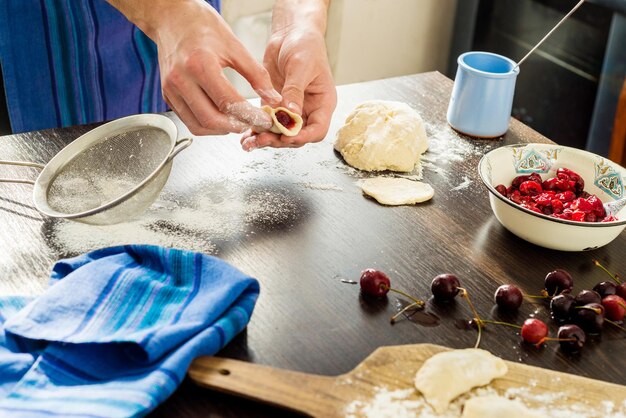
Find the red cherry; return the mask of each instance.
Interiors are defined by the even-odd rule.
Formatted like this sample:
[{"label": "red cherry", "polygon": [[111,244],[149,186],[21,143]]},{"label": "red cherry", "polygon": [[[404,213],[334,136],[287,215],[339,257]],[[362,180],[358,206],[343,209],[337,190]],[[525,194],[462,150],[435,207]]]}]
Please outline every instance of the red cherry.
[{"label": "red cherry", "polygon": [[545,288],[549,295],[556,295],[564,291],[570,291],[573,287],[573,280],[571,275],[566,270],[562,269],[556,269],[556,270],[549,272],[546,276],[544,280]]},{"label": "red cherry", "polygon": [[619,296],[615,295],[610,295],[602,299],[602,305],[605,310],[605,317],[613,321],[623,321],[626,314],[626,300]]},{"label": "red cherry", "polygon": [[460,281],[455,275],[451,274],[440,274],[433,279],[431,283],[431,291],[435,299],[442,301],[450,301],[454,299],[460,290]]},{"label": "red cherry", "polygon": [[386,274],[378,270],[372,269],[371,268],[363,271],[360,277],[360,286],[362,293],[368,295],[368,296],[381,297],[385,296],[390,290],[390,279]]},{"label": "red cherry", "polygon": [[626,282],[619,284],[616,288],[616,294],[626,300]]},{"label": "red cherry", "polygon": [[515,311],[521,306],[523,299],[523,295],[520,289],[513,285],[509,284],[505,284],[498,287],[494,295],[494,299],[499,308],[510,311]]},{"label": "red cherry", "polygon": [[519,189],[521,194],[526,195],[534,196],[540,194],[543,190],[541,184],[537,182],[528,180],[520,184]]},{"label": "red cherry", "polygon": [[523,324],[521,329],[521,333],[522,339],[526,342],[533,344],[539,344],[547,337],[548,333],[548,328],[546,324],[542,321],[538,319],[534,318],[530,318],[525,320]]}]

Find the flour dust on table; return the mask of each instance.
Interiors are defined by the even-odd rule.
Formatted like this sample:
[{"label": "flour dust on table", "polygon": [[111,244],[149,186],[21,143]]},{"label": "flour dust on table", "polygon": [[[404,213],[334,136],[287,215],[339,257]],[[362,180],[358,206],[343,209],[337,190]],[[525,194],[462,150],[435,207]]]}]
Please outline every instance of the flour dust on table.
[{"label": "flour dust on table", "polygon": [[245,190],[233,186],[228,179],[201,186],[184,197],[175,197],[167,192],[139,218],[132,221],[114,225],[97,226],[68,221],[47,220],[43,230],[52,248],[63,255],[72,255],[99,248],[132,243],[159,245],[197,251],[217,255],[221,244],[230,241],[234,238],[258,233],[275,227],[288,226],[297,222],[303,215],[302,203],[287,190],[279,188],[256,188]]}]

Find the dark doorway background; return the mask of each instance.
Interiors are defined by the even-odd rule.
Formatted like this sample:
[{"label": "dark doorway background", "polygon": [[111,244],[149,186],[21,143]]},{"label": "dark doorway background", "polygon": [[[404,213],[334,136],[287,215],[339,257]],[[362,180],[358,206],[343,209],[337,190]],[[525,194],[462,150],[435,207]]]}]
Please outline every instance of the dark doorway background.
[{"label": "dark doorway background", "polygon": [[[589,131],[611,22],[612,13],[605,8],[585,2],[541,47],[523,63],[517,81],[513,112],[513,116],[557,143],[584,149]],[[573,4],[571,0],[480,0],[478,10],[472,49],[494,52],[518,61],[571,9]]]}]

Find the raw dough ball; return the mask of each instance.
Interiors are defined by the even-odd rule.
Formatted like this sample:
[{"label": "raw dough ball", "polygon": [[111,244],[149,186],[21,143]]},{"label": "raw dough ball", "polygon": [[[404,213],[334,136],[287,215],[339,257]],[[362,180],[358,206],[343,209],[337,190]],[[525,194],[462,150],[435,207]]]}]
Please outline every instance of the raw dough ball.
[{"label": "raw dough ball", "polygon": [[368,171],[391,170],[405,172],[411,172],[419,161],[420,157],[428,148],[428,142],[422,119],[416,111],[404,103],[392,101],[374,100],[364,102],[357,106],[347,118],[345,124],[338,132],[334,148],[339,151],[347,163],[356,168]]},{"label": "raw dough ball", "polygon": [[387,205],[403,205],[419,203],[430,199],[434,196],[434,191],[430,185],[425,183],[410,180],[402,178],[396,178],[377,177],[364,180],[359,184],[364,193],[372,197],[382,204]]},{"label": "raw dough ball", "polygon": [[301,116],[283,107],[273,108],[267,105],[260,108],[271,116],[273,123],[270,131],[277,134],[281,134],[285,136],[294,136],[299,133],[303,125],[303,120]]},{"label": "raw dough ball", "polygon": [[487,395],[489,396],[474,397],[465,402],[463,410],[462,418],[500,418],[504,417],[509,418],[539,418],[542,416],[530,410],[519,400],[512,400],[494,395]]},{"label": "raw dough ball", "polygon": [[439,415],[445,411],[452,400],[475,387],[486,385],[494,379],[505,375],[508,369],[503,360],[483,349],[470,349],[452,350],[439,353],[426,360],[415,376],[415,386],[424,396],[426,400]]}]

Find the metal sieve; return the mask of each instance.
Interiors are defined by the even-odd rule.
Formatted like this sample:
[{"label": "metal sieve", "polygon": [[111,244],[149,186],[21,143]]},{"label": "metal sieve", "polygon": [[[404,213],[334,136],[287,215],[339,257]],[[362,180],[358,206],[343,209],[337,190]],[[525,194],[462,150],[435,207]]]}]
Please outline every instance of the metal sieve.
[{"label": "metal sieve", "polygon": [[127,221],[141,213],[155,201],[166,182],[171,170],[173,158],[192,143],[192,138],[177,139],[178,131],[174,122],[165,116],[154,114],[143,114],[122,118],[102,125],[81,136],[65,147],[44,166],[36,163],[0,160],[1,164],[35,167],[42,170],[35,181],[20,179],[0,179],[0,182],[25,183],[34,185],[33,197],[35,206],[41,213],[53,218],[70,219],[90,224],[105,225]]}]

